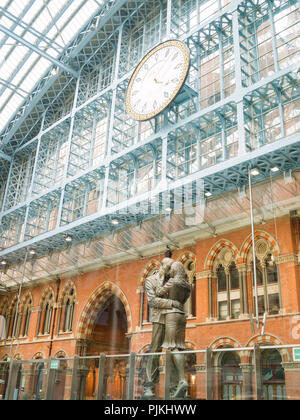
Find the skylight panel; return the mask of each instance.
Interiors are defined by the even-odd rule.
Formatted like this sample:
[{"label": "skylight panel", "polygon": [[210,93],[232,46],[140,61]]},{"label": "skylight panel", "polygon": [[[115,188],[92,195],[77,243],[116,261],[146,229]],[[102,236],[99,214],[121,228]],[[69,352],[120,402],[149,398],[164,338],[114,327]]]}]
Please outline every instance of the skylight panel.
[{"label": "skylight panel", "polygon": [[[18,84],[27,73],[29,71],[30,71],[33,64],[36,64],[37,60],[40,59],[40,55],[39,57],[36,53],[32,53],[15,77],[13,80],[13,83]],[[36,78],[35,77],[35,71],[32,72],[32,77]]]},{"label": "skylight panel", "polygon": [[42,0],[34,0],[33,3],[22,19],[25,23],[30,24],[32,21],[43,7],[44,7],[44,1]]},{"label": "skylight panel", "polygon": [[15,16],[19,16],[22,12],[24,8],[25,5],[26,7],[26,2],[24,5],[24,1],[20,0],[14,0],[11,4],[11,5],[6,8],[9,12],[13,13]]},{"label": "skylight panel", "polygon": [[43,58],[40,58],[34,68],[33,73],[34,74],[28,73],[20,85],[21,88],[28,92],[30,92],[33,88],[36,83],[36,78],[40,79],[48,67],[49,65],[49,61]]},{"label": "skylight panel", "polygon": [[[97,10],[104,1],[84,0],[8,0],[1,7],[4,11],[0,18],[1,24],[25,41],[33,45],[53,58],[58,59],[63,50],[78,32]],[[50,59],[46,59],[29,48],[0,31],[0,79],[7,81],[6,85],[0,82],[0,109],[3,107],[0,118],[0,132],[22,103],[27,91],[29,95],[36,84],[53,64]],[[8,18],[8,12],[14,15]]]}]

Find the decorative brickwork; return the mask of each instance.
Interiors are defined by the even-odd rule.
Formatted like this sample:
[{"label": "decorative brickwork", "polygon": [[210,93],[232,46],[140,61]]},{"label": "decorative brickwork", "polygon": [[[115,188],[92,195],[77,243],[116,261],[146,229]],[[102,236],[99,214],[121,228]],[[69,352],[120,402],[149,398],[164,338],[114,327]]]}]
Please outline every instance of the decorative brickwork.
[{"label": "decorative brickwork", "polygon": [[74,298],[76,302],[77,300],[77,291],[75,285],[73,281],[70,280],[65,284],[60,292],[58,300],[58,305],[62,305],[64,300],[65,296],[67,296],[69,292],[73,289],[74,293]]},{"label": "decorative brickwork", "polygon": [[[218,255],[225,249],[227,248],[228,250],[228,256],[230,252],[230,259],[234,258],[235,259],[238,255],[239,254],[238,249],[232,242],[226,239],[221,239],[213,245],[208,254],[204,265],[204,270],[208,270],[212,271],[215,267],[214,268],[214,264]],[[226,255],[224,257],[226,260]]]},{"label": "decorative brickwork", "polygon": [[91,335],[93,331],[93,327],[97,316],[101,307],[110,297],[114,295],[120,299],[124,306],[127,318],[127,333],[132,333],[132,318],[130,306],[124,293],[118,286],[111,282],[105,281],[96,289],[90,297],[81,315],[78,323],[76,335],[77,339],[88,339]]},{"label": "decorative brickwork", "polygon": [[[269,251],[273,253],[275,257],[279,256],[280,252],[279,246],[277,242],[273,236],[269,233],[260,230],[255,232],[255,241],[259,241],[257,240],[262,239],[266,240],[264,242],[268,245],[268,249],[265,250],[266,253],[269,249]],[[251,233],[244,242],[241,247],[240,254],[240,263],[246,263],[248,258],[249,258],[249,253],[252,253],[252,238]],[[257,243],[256,245],[256,252],[257,250]]]},{"label": "decorative brickwork", "polygon": [[156,269],[159,270],[161,263],[157,260],[154,259],[150,261],[143,270],[141,275],[139,279],[139,286],[142,287],[144,286],[145,280],[149,275],[152,271]]}]

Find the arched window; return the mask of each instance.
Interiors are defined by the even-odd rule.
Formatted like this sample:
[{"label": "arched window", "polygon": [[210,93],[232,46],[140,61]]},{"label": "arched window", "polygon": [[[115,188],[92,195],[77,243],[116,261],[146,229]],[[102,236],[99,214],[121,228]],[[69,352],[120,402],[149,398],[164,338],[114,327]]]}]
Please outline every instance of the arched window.
[{"label": "arched window", "polygon": [[[44,316],[44,320],[42,329],[42,333],[44,334],[48,334],[50,333],[50,329],[52,317],[52,302],[50,301],[48,302],[47,302],[44,310],[45,312]],[[52,299],[52,296],[49,298]]]},{"label": "arched window", "polygon": [[231,262],[230,266],[225,266],[221,263],[217,268],[216,272],[217,280],[217,290],[218,312],[218,317],[220,320],[233,319],[240,317],[240,277],[235,262]]},{"label": "arched window", "polygon": [[189,279],[189,280],[191,287],[191,293],[189,298],[185,304],[185,310],[188,316],[192,317],[196,316],[196,280],[195,267],[195,263],[193,260],[189,260],[191,261],[187,261],[184,265],[185,267],[185,271]]},{"label": "arched window", "polygon": [[60,306],[58,316],[58,332],[62,333],[63,332],[71,332],[73,329],[74,315],[76,299],[76,295],[73,283],[68,283],[64,289],[62,297],[60,299]]},{"label": "arched window", "polygon": [[66,296],[64,302],[65,302],[64,307],[64,314],[62,330],[64,332],[68,332],[72,331],[73,326],[74,310],[75,305],[74,296],[74,289],[72,288]]},{"label": "arched window", "polygon": [[17,312],[17,298],[15,298],[8,312],[7,321],[7,337],[10,338],[14,338],[18,337],[18,319],[15,319],[17,315],[16,310]]},{"label": "arched window", "polygon": [[21,325],[20,324],[21,332],[21,336],[25,337],[28,336],[29,331],[29,327],[31,315],[32,305],[32,301],[30,297],[28,297],[25,303],[23,310]]},{"label": "arched window", "polygon": [[38,328],[38,332],[41,334],[45,335],[50,334],[51,328],[53,309],[54,300],[52,291],[49,291],[46,295],[42,305],[41,311],[39,317]]},{"label": "arched window", "polygon": [[278,350],[274,349],[264,349],[261,354],[262,370],[263,396],[264,400],[286,400],[285,378],[285,374],[282,365],[282,359],[280,354]]},{"label": "arched window", "polygon": [[[268,253],[262,257],[256,259],[256,279],[257,283],[258,305],[258,315],[263,315],[265,311],[269,314],[278,314],[280,310],[281,306],[281,302],[279,280],[277,268],[273,255]],[[253,262],[252,265],[252,272],[253,288],[254,286]],[[255,300],[254,303],[255,306]]]},{"label": "arched window", "polygon": [[242,370],[240,366],[240,357],[236,353],[230,352],[226,352],[223,356],[221,362],[222,371],[221,382],[221,390],[222,400],[241,400],[243,392],[243,377]]},{"label": "arched window", "polygon": [[8,302],[6,298],[4,302],[2,302],[0,309],[0,314],[2,318],[1,317],[0,326],[0,340],[3,339],[5,339],[7,337],[8,319]]}]

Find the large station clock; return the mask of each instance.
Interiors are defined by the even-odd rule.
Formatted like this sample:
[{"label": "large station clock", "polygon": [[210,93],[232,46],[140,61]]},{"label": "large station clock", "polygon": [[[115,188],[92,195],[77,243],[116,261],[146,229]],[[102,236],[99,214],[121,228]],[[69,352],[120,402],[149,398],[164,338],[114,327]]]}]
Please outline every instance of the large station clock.
[{"label": "large station clock", "polygon": [[126,107],[129,114],[136,120],[147,120],[157,115],[170,104],[179,92],[186,79],[189,67],[190,59],[189,49],[183,42],[175,40],[169,40],[160,44],[148,52],[140,62],[134,71],[129,81],[126,94]]}]

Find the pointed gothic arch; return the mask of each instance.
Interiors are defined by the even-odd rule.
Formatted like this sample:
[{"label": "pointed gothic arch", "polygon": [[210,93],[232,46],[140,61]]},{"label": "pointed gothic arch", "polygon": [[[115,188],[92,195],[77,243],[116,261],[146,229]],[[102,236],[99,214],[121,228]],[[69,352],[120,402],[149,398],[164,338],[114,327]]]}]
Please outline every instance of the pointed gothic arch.
[{"label": "pointed gothic arch", "polygon": [[[263,240],[268,244],[270,251],[273,251],[276,257],[280,255],[280,249],[278,243],[274,237],[269,233],[261,230],[257,230],[255,233],[255,241],[262,240]],[[253,252],[252,251],[252,236],[250,233],[243,243],[240,249],[240,257],[241,263],[247,263],[247,261],[249,257],[249,253]]]},{"label": "pointed gothic arch", "polygon": [[158,260],[154,259],[151,260],[151,261],[147,263],[140,276],[139,277],[139,288],[143,288],[145,283],[146,278],[150,275],[149,274],[155,270],[159,270],[161,266],[161,264]]},{"label": "pointed gothic arch", "polygon": [[80,316],[77,328],[76,337],[79,340],[86,340],[90,338],[93,332],[93,328],[100,309],[102,305],[109,300],[113,296],[115,296],[123,303],[126,314],[127,320],[127,334],[132,333],[132,316],[130,307],[127,298],[121,288],[115,284],[109,281],[105,281],[94,291],[88,300]]},{"label": "pointed gothic arch", "polygon": [[232,242],[226,239],[221,239],[215,243],[211,248],[206,258],[204,265],[204,270],[207,271],[213,271],[215,262],[217,257],[222,250],[226,248],[231,252],[234,259],[237,259],[239,255],[239,251],[235,244]]}]

